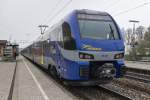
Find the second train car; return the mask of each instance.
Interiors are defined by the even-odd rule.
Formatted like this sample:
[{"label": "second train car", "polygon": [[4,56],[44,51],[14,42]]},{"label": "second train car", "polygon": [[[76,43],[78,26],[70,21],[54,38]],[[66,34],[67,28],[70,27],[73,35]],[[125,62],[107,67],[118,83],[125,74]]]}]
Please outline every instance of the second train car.
[{"label": "second train car", "polygon": [[104,12],[89,10],[75,10],[68,15],[58,23],[51,27],[49,30],[45,32],[43,36],[41,37],[34,43],[22,50],[22,54],[29,59],[34,62],[49,70],[52,74],[60,78],[69,83],[74,84],[90,85],[103,84],[109,82],[114,78],[118,78],[123,76],[125,67],[124,60],[124,50],[125,48],[121,32],[118,26],[112,17],[108,13]]}]

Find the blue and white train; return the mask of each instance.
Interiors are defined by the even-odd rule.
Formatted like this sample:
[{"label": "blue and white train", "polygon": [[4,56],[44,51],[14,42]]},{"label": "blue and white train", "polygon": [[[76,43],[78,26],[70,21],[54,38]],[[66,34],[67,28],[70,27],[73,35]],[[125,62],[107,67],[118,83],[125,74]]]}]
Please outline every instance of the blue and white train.
[{"label": "blue and white train", "polygon": [[125,72],[124,55],[124,50],[125,48],[121,32],[118,26],[112,17],[108,13],[104,12],[89,10],[75,10],[72,12],[58,23],[51,27],[48,31],[44,33],[43,37],[40,38],[34,43],[22,50],[22,55],[28,58],[32,61],[36,63],[49,70],[50,73],[62,79],[68,83],[74,84],[93,85],[105,83],[110,82],[114,78],[118,78],[123,76]]}]

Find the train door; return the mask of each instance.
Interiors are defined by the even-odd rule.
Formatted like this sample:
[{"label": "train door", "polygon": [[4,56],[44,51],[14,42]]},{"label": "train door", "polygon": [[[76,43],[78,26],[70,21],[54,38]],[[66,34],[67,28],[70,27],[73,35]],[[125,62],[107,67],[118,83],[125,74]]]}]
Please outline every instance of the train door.
[{"label": "train door", "polygon": [[55,57],[56,58],[55,61],[57,64],[56,68],[58,72],[58,74],[61,74],[61,68],[63,65],[63,60],[61,54],[62,43],[63,39],[62,32],[62,28],[61,27],[57,27],[55,31],[57,35],[57,41],[55,45],[56,52]]},{"label": "train door", "polygon": [[62,51],[60,49],[64,49],[68,47],[70,45],[65,45],[64,43],[64,39],[65,39],[71,36],[71,32],[70,29],[71,31],[69,24],[65,22],[64,22],[60,28],[59,28],[58,43],[58,44],[60,48],[58,51],[57,54],[58,62],[57,60],[58,66],[59,67],[58,70],[62,77],[63,76],[65,75],[65,70],[67,66],[66,65],[65,59],[64,58],[62,54]]}]

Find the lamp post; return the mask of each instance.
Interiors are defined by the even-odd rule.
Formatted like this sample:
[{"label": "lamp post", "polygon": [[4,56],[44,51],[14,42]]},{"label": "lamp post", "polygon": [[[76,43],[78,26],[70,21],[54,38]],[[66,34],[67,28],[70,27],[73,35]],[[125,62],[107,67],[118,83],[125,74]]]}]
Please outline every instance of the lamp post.
[{"label": "lamp post", "polygon": [[135,28],[135,24],[140,22],[136,20],[129,20],[129,22],[133,23],[133,32],[131,36],[131,42],[130,43],[132,48],[133,46],[132,50],[133,54],[132,52],[131,54],[135,61],[136,59],[137,61],[137,53],[135,47],[135,45],[137,45],[136,39],[135,35],[136,37]]},{"label": "lamp post", "polygon": [[133,48],[136,44],[135,39],[135,33],[136,35],[135,30],[135,24],[140,22],[136,20],[129,20],[129,22],[133,23],[133,31],[131,37],[131,42],[130,43],[132,46]]}]

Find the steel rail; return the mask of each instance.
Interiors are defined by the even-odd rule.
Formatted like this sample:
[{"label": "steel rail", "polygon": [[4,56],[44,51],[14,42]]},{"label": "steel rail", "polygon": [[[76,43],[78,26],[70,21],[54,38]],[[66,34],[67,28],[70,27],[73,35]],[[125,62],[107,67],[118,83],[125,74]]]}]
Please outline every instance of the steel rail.
[{"label": "steel rail", "polygon": [[124,99],[125,100],[131,100],[133,99],[119,92],[109,88],[109,87],[103,85],[99,85],[99,88],[103,89],[103,90],[118,96]]},{"label": "steel rail", "polygon": [[127,72],[125,76],[127,78],[128,78],[140,81],[146,83],[150,83],[150,75],[137,73],[133,72]]}]

